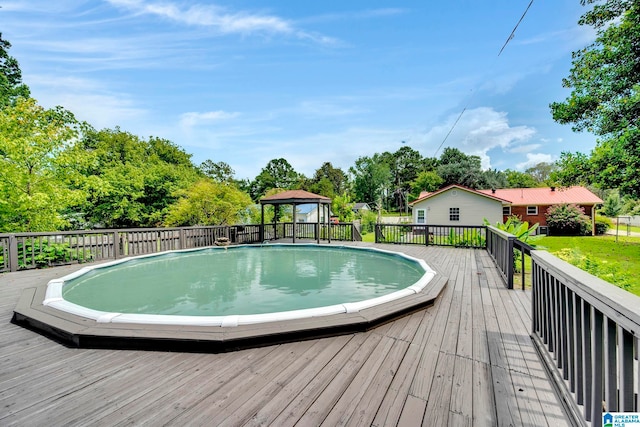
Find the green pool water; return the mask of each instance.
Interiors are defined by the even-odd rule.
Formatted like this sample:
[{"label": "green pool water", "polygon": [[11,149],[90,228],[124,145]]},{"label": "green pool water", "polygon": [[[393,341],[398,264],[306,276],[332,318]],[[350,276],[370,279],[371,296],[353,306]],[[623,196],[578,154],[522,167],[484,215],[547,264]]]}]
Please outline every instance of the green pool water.
[{"label": "green pool water", "polygon": [[260,314],[321,307],[376,298],[410,286],[418,281],[426,272],[418,262],[396,255],[354,248],[298,245],[267,245],[260,247],[242,247],[214,248],[189,252],[178,252],[131,260],[117,265],[94,269],[79,277],[65,281],[61,293],[65,300],[95,310],[116,313],[209,316]]}]

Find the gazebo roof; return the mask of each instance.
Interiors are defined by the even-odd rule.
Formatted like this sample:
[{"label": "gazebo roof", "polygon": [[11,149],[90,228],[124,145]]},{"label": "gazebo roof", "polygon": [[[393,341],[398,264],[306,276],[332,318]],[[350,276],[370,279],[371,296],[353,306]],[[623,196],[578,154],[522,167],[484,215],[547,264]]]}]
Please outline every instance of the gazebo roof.
[{"label": "gazebo roof", "polygon": [[332,202],[330,198],[302,190],[288,190],[286,191],[259,199],[261,204],[298,204],[315,203],[328,204]]}]

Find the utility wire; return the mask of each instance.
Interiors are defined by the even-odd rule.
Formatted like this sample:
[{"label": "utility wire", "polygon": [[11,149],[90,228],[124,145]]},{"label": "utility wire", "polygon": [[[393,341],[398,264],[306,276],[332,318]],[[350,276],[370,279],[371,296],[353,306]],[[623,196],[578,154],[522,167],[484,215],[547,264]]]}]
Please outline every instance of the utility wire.
[{"label": "utility wire", "polygon": [[524,18],[532,4],[534,0],[531,0],[529,4],[516,25],[500,50],[498,54],[498,58],[509,42],[514,38],[516,30]]},{"label": "utility wire", "polygon": [[[467,101],[463,109],[457,118],[441,143],[438,147],[434,154],[434,157],[438,157],[436,156],[460,120],[469,105],[470,102],[473,98],[474,93]],[[515,26],[507,39],[500,50],[497,56],[498,58],[511,40],[515,37],[515,33],[518,27],[523,20],[534,1],[535,0],[531,0],[521,17]]]}]

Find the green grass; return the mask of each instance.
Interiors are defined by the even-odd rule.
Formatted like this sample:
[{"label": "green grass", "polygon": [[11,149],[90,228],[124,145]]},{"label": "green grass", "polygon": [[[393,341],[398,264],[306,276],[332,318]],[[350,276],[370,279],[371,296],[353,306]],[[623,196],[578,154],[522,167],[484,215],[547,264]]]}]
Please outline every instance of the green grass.
[{"label": "green grass", "polygon": [[375,242],[375,234],[374,232],[370,232],[362,235],[363,242]]},{"label": "green grass", "polygon": [[617,244],[614,236],[604,236],[570,237],[562,237],[548,236],[537,242],[537,248],[546,250],[586,271],[635,294],[640,296],[640,237],[619,236]]}]

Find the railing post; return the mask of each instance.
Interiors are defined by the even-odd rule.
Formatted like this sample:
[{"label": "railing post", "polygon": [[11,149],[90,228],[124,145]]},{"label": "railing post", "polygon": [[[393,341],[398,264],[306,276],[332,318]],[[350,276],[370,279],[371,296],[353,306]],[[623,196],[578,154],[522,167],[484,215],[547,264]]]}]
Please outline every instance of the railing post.
[{"label": "railing post", "polygon": [[507,289],[513,289],[514,262],[514,240],[517,238],[514,236],[508,237],[507,258]]},{"label": "railing post", "polygon": [[9,268],[11,272],[18,271],[18,250],[17,239],[15,235],[11,234],[9,237],[9,250],[8,254],[9,260]]},{"label": "railing post", "polygon": [[186,244],[186,237],[185,230],[181,228],[180,230],[179,228],[179,248],[182,249],[187,249]]},{"label": "railing post", "polygon": [[119,233],[117,230],[112,233],[113,245],[114,260],[115,259],[119,259],[120,255],[120,240]]}]

